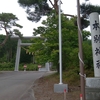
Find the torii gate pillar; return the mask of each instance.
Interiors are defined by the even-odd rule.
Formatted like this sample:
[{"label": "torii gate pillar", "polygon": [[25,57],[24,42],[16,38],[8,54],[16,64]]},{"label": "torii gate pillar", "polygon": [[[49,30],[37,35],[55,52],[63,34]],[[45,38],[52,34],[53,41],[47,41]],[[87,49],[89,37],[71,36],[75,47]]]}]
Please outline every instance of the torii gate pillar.
[{"label": "torii gate pillar", "polygon": [[21,45],[21,39],[19,37],[17,47],[16,57],[15,66],[15,71],[19,71],[19,66],[20,56],[21,48],[20,43]]}]

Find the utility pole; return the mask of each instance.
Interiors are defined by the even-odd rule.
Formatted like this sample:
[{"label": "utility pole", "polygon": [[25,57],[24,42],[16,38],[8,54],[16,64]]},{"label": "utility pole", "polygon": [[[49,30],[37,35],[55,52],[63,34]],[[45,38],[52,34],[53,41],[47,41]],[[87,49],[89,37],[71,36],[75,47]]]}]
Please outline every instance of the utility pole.
[{"label": "utility pole", "polygon": [[59,2],[59,63],[60,67],[59,65],[60,75],[60,83],[58,84],[63,84],[62,81],[62,40],[61,27],[61,0],[57,1]]},{"label": "utility pole", "polygon": [[78,35],[79,49],[79,57],[80,61],[79,59],[80,69],[80,78],[81,86],[81,90],[82,100],[85,100],[85,81],[84,77],[85,79],[84,74],[84,68],[83,57],[82,44],[82,40],[81,27],[80,13],[80,4],[79,0],[77,0],[77,17],[78,31]]}]

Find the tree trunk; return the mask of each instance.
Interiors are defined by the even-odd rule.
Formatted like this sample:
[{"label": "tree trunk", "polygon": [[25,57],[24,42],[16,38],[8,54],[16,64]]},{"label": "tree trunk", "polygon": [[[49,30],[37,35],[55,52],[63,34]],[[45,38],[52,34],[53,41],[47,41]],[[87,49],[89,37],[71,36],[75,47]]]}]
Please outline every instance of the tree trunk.
[{"label": "tree trunk", "polygon": [[58,13],[58,0],[54,0],[54,7],[57,13]]}]

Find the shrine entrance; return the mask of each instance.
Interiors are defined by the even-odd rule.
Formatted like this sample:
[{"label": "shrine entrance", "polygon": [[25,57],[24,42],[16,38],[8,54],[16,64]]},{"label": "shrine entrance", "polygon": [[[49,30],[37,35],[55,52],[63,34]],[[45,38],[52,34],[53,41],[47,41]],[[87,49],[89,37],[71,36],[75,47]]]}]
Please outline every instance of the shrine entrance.
[{"label": "shrine entrance", "polygon": [[21,46],[29,46],[33,43],[22,43],[22,40],[23,39],[29,39],[36,38],[40,38],[40,36],[27,36],[21,37],[23,38],[21,39],[22,38],[20,38],[17,36],[11,36],[11,40],[12,39],[16,40],[14,39],[18,40],[17,47],[16,58],[15,63],[15,67],[14,71],[19,71],[19,66],[20,56],[21,50]]}]

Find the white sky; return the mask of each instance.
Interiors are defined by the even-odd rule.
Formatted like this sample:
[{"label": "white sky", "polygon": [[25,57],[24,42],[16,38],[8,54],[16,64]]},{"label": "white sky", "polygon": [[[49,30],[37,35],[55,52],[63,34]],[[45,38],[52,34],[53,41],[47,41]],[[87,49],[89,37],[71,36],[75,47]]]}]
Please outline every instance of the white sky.
[{"label": "white sky", "polygon": [[[27,15],[25,11],[26,10],[19,6],[20,5],[16,2],[19,0],[1,0],[0,3],[0,13],[4,12],[8,13],[12,13],[17,16],[19,20],[18,23],[24,27],[20,30],[24,36],[32,36],[33,34],[32,35],[33,29],[34,28],[35,28],[41,25],[41,22],[37,23],[32,22],[27,20],[27,16],[26,18]],[[61,8],[65,14],[71,14],[76,15],[77,13],[77,6],[76,2],[77,4],[77,0],[62,0],[63,4],[62,3]],[[90,0],[86,3],[91,3],[95,5],[100,5],[100,0]],[[4,34],[5,32],[4,31],[0,31],[0,34]],[[85,0],[80,0],[80,3],[85,2]]]}]

